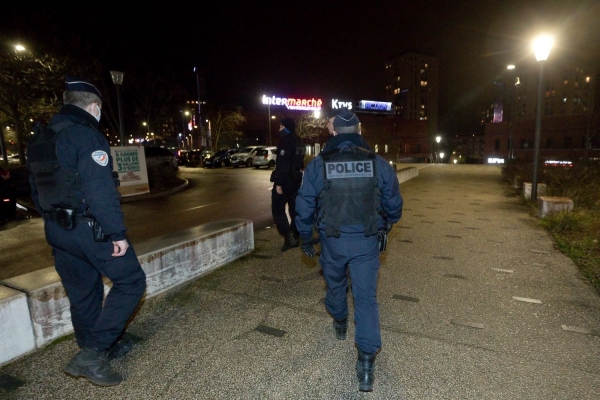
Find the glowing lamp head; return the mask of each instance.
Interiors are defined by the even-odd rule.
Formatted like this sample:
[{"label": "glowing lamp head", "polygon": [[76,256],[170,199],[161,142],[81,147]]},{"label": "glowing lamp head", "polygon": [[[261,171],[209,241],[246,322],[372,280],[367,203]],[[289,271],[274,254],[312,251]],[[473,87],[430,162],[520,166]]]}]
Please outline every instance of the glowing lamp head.
[{"label": "glowing lamp head", "polygon": [[548,57],[554,41],[552,37],[547,35],[543,35],[536,38],[533,43],[533,47],[535,55],[537,61],[545,61]]}]

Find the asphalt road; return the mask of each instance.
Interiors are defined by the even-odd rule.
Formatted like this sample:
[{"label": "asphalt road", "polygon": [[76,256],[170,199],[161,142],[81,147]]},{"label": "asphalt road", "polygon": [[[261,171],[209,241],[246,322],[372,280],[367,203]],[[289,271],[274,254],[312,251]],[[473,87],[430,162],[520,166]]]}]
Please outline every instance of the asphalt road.
[{"label": "asphalt road", "polygon": [[[128,228],[128,236],[134,245],[144,240],[217,220],[228,218],[252,219],[255,229],[262,229],[273,224],[270,205],[272,183],[269,181],[271,170],[241,167],[237,168],[218,168],[210,169],[181,167],[179,176],[189,182],[187,189],[176,193],[158,197],[123,203],[122,207],[125,217],[125,223]],[[51,249],[46,243],[43,230],[43,221],[37,217],[9,222],[0,227],[0,280],[48,267],[54,264]]]}]

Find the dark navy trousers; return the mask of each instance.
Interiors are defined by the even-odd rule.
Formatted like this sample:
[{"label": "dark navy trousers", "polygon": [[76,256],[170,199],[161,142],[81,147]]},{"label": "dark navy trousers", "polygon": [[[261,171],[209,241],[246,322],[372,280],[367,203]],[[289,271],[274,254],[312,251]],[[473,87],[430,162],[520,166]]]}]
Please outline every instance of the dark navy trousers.
[{"label": "dark navy trousers", "polygon": [[[101,351],[108,350],[120,337],[128,320],[134,312],[146,289],[146,276],[131,245],[125,255],[121,257],[113,257],[113,241],[101,242],[94,242],[92,228],[85,222],[79,222],[73,230],[64,230],[53,221],[45,221],[45,232],[47,241],[53,249],[56,270],[60,277],[70,302],[71,318],[77,342],[80,347],[86,347]],[[104,299],[103,275],[112,282],[112,287]]]},{"label": "dark navy trousers", "polygon": [[[272,211],[272,215],[278,231],[280,235],[287,235],[290,230],[296,234],[298,233],[294,220],[297,214],[295,209],[296,199],[298,192],[298,190],[288,185],[282,187],[283,194],[276,193],[275,184],[272,189],[272,201],[271,205]],[[291,225],[286,212],[286,203],[287,203],[289,215],[292,223]]]},{"label": "dark navy trousers", "polygon": [[351,290],[354,302],[354,319],[356,327],[355,338],[356,345],[365,353],[370,354],[380,350],[381,342],[379,308],[376,296],[379,268],[380,267],[378,242],[377,235],[366,237],[362,234],[341,234],[340,238],[328,237],[320,231],[321,254],[319,259],[327,285],[325,304],[327,309],[334,319],[341,320],[348,316],[347,292],[348,288],[348,271],[351,279]]}]

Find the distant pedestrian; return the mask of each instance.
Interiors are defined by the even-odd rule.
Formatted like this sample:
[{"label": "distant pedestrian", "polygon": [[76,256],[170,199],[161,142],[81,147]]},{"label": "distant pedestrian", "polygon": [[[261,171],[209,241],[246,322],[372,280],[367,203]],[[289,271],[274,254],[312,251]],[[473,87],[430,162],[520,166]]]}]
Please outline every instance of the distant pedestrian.
[{"label": "distant pedestrian", "polygon": [[[63,369],[72,376],[85,377],[93,383],[102,386],[118,385],[123,377],[111,367],[110,360],[124,356],[133,346],[130,339],[121,339],[125,326],[145,292],[146,278],[135,253],[127,238],[120,203],[120,196],[116,188],[119,182],[113,174],[113,162],[108,141],[98,129],[102,105],[101,94],[92,83],[73,77],[67,77],[62,107],[45,128],[38,131],[27,147],[27,158],[33,202],[44,219],[45,236],[55,258],[55,266],[70,301],[71,318],[77,343],[81,349]],[[109,278],[112,286],[105,299],[102,276]]]},{"label": "distant pedestrian", "polygon": [[385,249],[387,234],[401,216],[403,203],[396,174],[390,165],[381,157],[361,146],[364,140],[360,135],[360,122],[354,113],[344,109],[328,120],[328,129],[333,136],[326,144],[324,151],[307,165],[296,202],[297,216],[295,220],[302,242],[302,250],[309,257],[316,256],[312,228],[316,226],[321,247],[320,262],[327,285],[325,304],[333,319],[333,325],[337,339],[346,340],[348,321],[347,291],[349,287],[348,276],[349,272],[354,303],[355,341],[358,351],[356,370],[360,391],[372,391],[374,380],[374,360],[381,346],[379,311],[376,295],[379,267],[379,253]]},{"label": "distant pedestrian", "polygon": [[[280,251],[286,251],[299,245],[298,241],[299,237],[297,228],[293,222],[296,215],[295,204],[297,193],[302,181],[302,173],[304,166],[305,146],[301,139],[295,134],[296,126],[295,121],[290,118],[283,118],[280,124],[280,139],[277,149],[276,166],[271,179],[274,183],[272,193],[272,214],[276,224],[279,234],[284,237],[284,243]],[[286,204],[289,212],[289,220],[286,211]]]}]

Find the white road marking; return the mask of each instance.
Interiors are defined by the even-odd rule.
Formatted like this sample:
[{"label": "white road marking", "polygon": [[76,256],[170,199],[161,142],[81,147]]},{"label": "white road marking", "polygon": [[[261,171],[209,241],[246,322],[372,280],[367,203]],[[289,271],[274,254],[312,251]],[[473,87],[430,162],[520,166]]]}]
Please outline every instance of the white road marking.
[{"label": "white road marking", "polygon": [[185,210],[183,211],[195,210],[193,209],[198,209],[209,206],[219,204],[217,203],[211,203],[209,204],[203,205],[191,208]]},{"label": "white road marking", "polygon": [[490,268],[493,270],[498,272],[509,273],[514,273],[514,270],[503,269],[497,268]]},{"label": "white road marking", "polygon": [[531,303],[542,304],[542,301],[537,299],[526,298],[520,297],[512,296],[512,299],[518,301],[527,302]]}]

